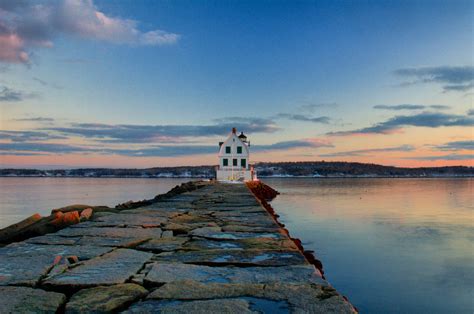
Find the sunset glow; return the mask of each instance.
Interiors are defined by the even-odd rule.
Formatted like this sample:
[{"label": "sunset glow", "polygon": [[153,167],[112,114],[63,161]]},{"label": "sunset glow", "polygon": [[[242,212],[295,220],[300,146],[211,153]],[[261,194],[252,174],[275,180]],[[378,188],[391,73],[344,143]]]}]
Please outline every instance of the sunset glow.
[{"label": "sunset glow", "polygon": [[0,1],[0,168],[27,168],[125,167],[138,168],[186,165],[212,165],[217,163],[218,142],[234,127],[248,135],[252,145],[252,162],[285,161],[352,161],[409,167],[459,165],[474,166],[474,70],[472,36],[473,1],[423,1],[366,3],[356,2],[262,2],[222,1],[124,2],[68,0],[36,2]]}]

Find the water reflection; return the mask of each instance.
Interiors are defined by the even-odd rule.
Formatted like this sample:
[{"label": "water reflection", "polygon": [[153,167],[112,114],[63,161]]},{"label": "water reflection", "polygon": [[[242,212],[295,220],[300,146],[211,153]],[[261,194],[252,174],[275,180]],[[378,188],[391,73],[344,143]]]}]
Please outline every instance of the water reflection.
[{"label": "water reflection", "polygon": [[158,194],[165,193],[177,184],[189,181],[189,179],[172,179],[162,178],[158,179],[138,178],[22,178],[2,177],[0,181],[0,228],[13,224],[35,213],[49,216],[51,209],[74,204],[103,205],[112,206],[131,200],[139,200],[151,198]]},{"label": "water reflection", "polygon": [[266,179],[265,181],[282,193],[273,202],[273,206],[294,237],[302,239],[306,249],[314,250],[323,263],[327,278],[363,312],[370,313],[429,313],[449,312],[454,313],[472,313],[474,309],[473,281],[474,277],[474,243],[472,179]]}]

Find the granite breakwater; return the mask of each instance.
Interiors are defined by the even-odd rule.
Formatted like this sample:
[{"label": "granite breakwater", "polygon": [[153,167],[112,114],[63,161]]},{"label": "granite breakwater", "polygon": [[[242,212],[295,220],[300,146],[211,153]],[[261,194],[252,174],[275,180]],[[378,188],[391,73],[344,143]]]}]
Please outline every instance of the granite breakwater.
[{"label": "granite breakwater", "polygon": [[309,252],[305,251],[298,240],[291,238],[268,202],[278,193],[261,182],[246,184],[228,184],[212,182],[197,182],[150,200],[124,204],[110,211],[103,208],[96,211],[82,208],[79,218],[86,209],[89,216],[75,224],[37,236],[25,236],[0,248],[0,301],[2,312],[11,313],[26,312],[42,312],[77,313],[81,312],[182,313],[355,313],[355,308],[324,279],[321,263]]}]

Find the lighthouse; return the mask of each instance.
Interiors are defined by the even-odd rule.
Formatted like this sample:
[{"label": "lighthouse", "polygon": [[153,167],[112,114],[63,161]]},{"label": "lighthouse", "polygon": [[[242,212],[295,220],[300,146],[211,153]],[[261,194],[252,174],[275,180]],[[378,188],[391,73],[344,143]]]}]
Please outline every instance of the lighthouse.
[{"label": "lighthouse", "polygon": [[232,131],[225,141],[219,143],[219,151],[218,155],[219,163],[216,170],[216,179],[220,181],[250,181],[256,179],[256,173],[249,163],[249,153],[250,141],[248,141],[246,136],[242,132],[238,136],[236,128],[232,128]]}]

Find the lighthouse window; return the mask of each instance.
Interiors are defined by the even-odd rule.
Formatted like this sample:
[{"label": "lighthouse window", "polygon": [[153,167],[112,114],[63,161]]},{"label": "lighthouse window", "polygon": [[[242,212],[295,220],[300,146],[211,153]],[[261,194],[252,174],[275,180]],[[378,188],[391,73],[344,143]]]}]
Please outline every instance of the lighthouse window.
[{"label": "lighthouse window", "polygon": [[228,166],[228,159],[226,158],[224,159],[223,160],[223,166]]},{"label": "lighthouse window", "polygon": [[237,159],[233,159],[233,166],[237,166],[238,164],[238,160]]},{"label": "lighthouse window", "polygon": [[246,168],[246,159],[241,159],[241,166],[242,168]]},{"label": "lighthouse window", "polygon": [[242,147],[240,146],[237,147],[237,152],[238,154],[242,154]]},{"label": "lighthouse window", "polygon": [[226,146],[225,149],[226,154],[230,154],[231,152],[231,147],[230,146]]}]

